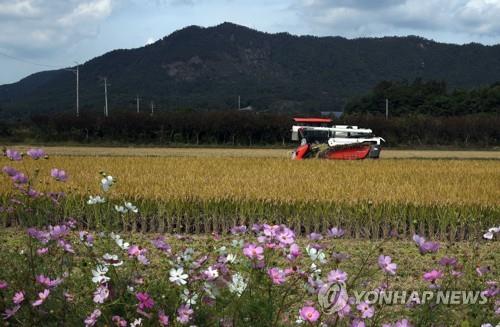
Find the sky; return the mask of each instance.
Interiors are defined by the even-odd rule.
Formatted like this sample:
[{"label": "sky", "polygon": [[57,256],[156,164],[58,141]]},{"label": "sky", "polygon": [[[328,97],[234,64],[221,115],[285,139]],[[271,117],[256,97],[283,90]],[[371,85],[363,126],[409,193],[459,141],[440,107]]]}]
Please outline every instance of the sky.
[{"label": "sky", "polygon": [[298,35],[341,36],[349,38],[366,37],[417,35],[440,42],[463,44],[473,42],[491,45],[500,43],[500,0],[188,0],[0,0],[0,84],[13,83],[30,74],[44,70],[74,66],[76,62],[82,63],[114,49],[140,47],[164,37],[177,30],[189,25],[212,26],[225,22],[231,22],[267,32],[287,32]]}]

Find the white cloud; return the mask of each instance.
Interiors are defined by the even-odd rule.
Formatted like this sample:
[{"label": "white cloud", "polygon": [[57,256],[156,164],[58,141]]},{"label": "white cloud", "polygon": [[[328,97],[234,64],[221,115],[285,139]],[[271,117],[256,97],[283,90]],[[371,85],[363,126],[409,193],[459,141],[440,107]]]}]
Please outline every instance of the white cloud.
[{"label": "white cloud", "polygon": [[40,13],[40,10],[33,5],[34,1],[30,0],[0,0],[0,17],[31,17],[35,16]]},{"label": "white cloud", "polygon": [[96,36],[99,32],[99,24],[111,14],[113,9],[113,4],[112,0],[7,0],[0,0],[0,42],[0,48],[12,54],[19,54],[24,57],[36,54],[42,54],[52,51],[58,51],[61,46],[73,45],[83,39]]},{"label": "white cloud", "polygon": [[343,35],[349,37],[415,34],[420,35],[446,35],[453,34],[457,35],[457,39],[478,39],[495,37],[500,39],[500,0],[451,0],[447,1],[437,0],[382,0],[378,1],[366,0],[295,0],[291,8],[301,20],[307,24],[312,32],[324,35]]}]

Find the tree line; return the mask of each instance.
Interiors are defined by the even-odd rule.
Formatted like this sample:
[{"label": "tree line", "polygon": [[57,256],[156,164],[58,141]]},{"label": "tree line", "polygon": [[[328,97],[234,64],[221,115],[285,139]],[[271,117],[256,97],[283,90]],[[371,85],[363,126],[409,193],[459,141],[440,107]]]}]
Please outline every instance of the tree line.
[{"label": "tree line", "polygon": [[[11,142],[69,142],[85,144],[107,144],[111,143],[126,144],[179,145],[255,146],[292,146],[290,129],[293,123],[291,114],[281,114],[227,111],[215,111],[213,112],[166,112],[153,115],[142,113],[118,112],[107,118],[94,114],[84,114],[77,118],[73,114],[65,113],[54,115],[33,115],[29,121],[12,123],[0,123],[0,139]],[[388,146],[431,146],[438,145],[464,147],[491,147],[500,145],[500,119],[498,115],[480,114],[446,117],[435,117],[427,115],[408,115],[386,118],[381,114],[352,113],[333,119],[335,124],[356,125],[372,129],[376,135],[385,138]]]}]

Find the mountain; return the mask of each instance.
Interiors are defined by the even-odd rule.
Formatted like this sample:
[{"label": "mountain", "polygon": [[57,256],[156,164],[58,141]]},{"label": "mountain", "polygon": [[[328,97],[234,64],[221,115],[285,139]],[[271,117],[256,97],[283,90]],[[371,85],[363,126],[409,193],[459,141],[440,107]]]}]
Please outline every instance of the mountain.
[{"label": "mountain", "polygon": [[[102,110],[104,103],[104,90],[101,77],[107,77],[110,110],[135,108],[136,96],[140,97],[143,110],[154,100],[156,110],[190,109],[207,110],[227,110],[237,108],[237,95],[241,95],[241,107],[250,106],[256,110],[279,112],[341,111],[349,98],[365,94],[382,80],[398,81],[419,79],[445,81],[449,89],[478,87],[500,81],[500,45],[488,46],[473,43],[464,45],[445,44],[415,36],[348,39],[337,37],[295,36],[287,33],[269,34],[231,23],[224,23],[213,27],[190,26],[175,32],[153,44],[141,48],[115,50],[93,59],[80,66],[80,110]],[[0,86],[0,113],[4,116],[75,110],[75,75],[66,69],[33,74],[16,83]]]}]

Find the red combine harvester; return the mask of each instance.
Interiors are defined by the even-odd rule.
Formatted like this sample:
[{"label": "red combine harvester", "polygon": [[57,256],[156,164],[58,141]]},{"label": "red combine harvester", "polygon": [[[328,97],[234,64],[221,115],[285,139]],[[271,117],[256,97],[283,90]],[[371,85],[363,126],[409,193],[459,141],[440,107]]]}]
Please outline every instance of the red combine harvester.
[{"label": "red combine harvester", "polygon": [[355,160],[369,158],[379,158],[381,147],[381,141],[386,142],[383,138],[374,136],[371,129],[358,128],[357,126],[341,125],[330,125],[333,119],[327,118],[294,118],[295,123],[292,127],[292,140],[301,142],[292,155],[292,159],[299,160],[313,158],[340,160]]}]

